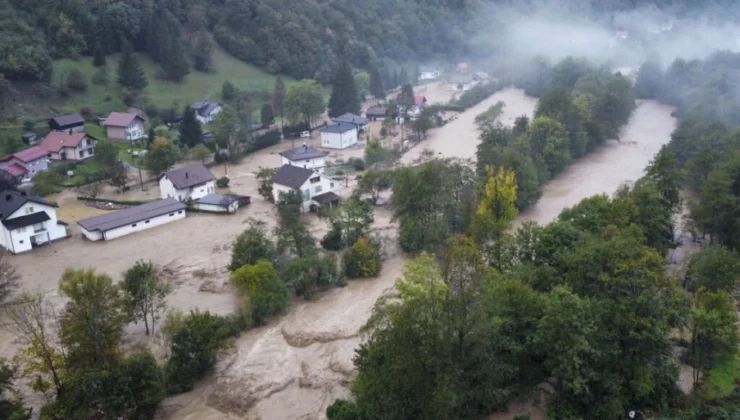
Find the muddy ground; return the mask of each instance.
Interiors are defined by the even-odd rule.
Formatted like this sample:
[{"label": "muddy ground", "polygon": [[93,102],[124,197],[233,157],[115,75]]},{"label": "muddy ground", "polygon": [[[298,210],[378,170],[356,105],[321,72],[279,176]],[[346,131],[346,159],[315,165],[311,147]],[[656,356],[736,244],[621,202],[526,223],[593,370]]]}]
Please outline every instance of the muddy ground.
[{"label": "muddy ground", "polygon": [[[285,315],[246,333],[237,339],[234,348],[220,359],[214,373],[199,384],[194,391],[164,400],[160,418],[187,419],[323,419],[325,409],[335,398],[350,396],[347,386],[353,375],[352,356],[361,339],[359,332],[377,299],[392,288],[394,280],[403,272],[404,258],[395,245],[391,245],[380,278],[350,281],[346,287],[330,290],[310,301],[296,299]],[[12,258],[22,274],[24,288],[44,291],[57,305],[63,303],[57,292],[57,282],[64,267],[95,267],[118,280],[124,270],[140,259],[151,260],[164,268],[175,289],[168,301],[169,307],[184,310],[196,308],[222,314],[233,312],[240,302],[228,283],[227,265],[232,241],[245,227],[250,218],[263,219],[270,227],[275,225],[275,208],[258,196],[255,172],[261,167],[278,167],[281,161],[277,153],[293,145],[288,141],[249,156],[238,165],[212,168],[217,177],[229,173],[231,192],[252,196],[252,204],[235,215],[223,216],[191,213],[186,219],[110,241],[97,243],[82,240],[74,221],[102,212],[83,205],[75,199],[76,193],[68,191],[52,198],[60,204],[59,218],[69,221],[72,238]],[[558,198],[550,204],[539,205],[523,218],[549,222],[564,206],[573,205],[585,196],[603,191],[611,194],[620,183],[636,179],[659,146],[668,142],[673,125],[669,107],[649,102],[641,104],[626,129],[623,142],[609,146],[577,163],[545,188],[544,203],[551,196]],[[536,100],[515,89],[506,89],[467,111],[442,128],[431,131],[427,140],[403,157],[403,162],[412,162],[423,147],[432,149],[437,156],[474,157],[479,135],[472,122],[476,115],[501,99],[507,104],[499,120],[510,125],[518,115],[533,115]],[[395,241],[396,230],[389,209],[376,207],[374,229]],[[121,199],[158,198],[158,186],[148,183],[146,192],[136,189],[115,197]],[[431,103],[447,101],[452,94],[434,83],[422,92]],[[0,357],[11,357],[17,350],[8,332],[0,327]],[[329,155],[331,161],[363,156],[365,136],[356,147]],[[318,239],[326,232],[325,223],[307,214],[314,237]],[[126,336],[133,342],[143,340],[143,326],[131,325]],[[354,185],[353,176],[349,176],[348,183],[339,194],[346,197]],[[609,177],[592,176],[599,170],[614,170]],[[305,143],[318,148],[319,139],[316,135]],[[584,189],[583,182],[590,177],[596,180]],[[372,136],[379,132],[379,123],[373,123]],[[511,415],[519,410],[514,403]],[[148,340],[155,348],[157,340]],[[5,321],[0,314],[0,326]]]}]

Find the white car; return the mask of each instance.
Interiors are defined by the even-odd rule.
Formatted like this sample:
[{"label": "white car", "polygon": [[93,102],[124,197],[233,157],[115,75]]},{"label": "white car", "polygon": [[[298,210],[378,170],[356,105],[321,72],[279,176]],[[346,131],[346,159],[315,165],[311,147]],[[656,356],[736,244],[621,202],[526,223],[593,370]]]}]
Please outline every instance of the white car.
[{"label": "white car", "polygon": [[303,131],[302,133],[301,131],[300,138],[309,138],[310,136],[310,132],[308,131]]}]

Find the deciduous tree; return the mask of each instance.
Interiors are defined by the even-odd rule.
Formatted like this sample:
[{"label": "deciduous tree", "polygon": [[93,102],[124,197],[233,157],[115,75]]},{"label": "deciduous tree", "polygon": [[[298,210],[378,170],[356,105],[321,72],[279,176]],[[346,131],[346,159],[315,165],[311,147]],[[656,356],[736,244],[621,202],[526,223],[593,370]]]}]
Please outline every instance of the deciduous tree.
[{"label": "deciduous tree", "polygon": [[321,87],[314,80],[306,79],[290,85],[287,91],[284,104],[285,114],[292,123],[306,122],[310,123],[315,117],[323,112],[326,108]]},{"label": "deciduous tree", "polygon": [[166,297],[171,291],[171,286],[160,279],[155,266],[150,262],[138,261],[135,265],[124,272],[121,287],[123,294],[124,308],[136,323],[140,320],[144,323],[146,334],[154,333],[156,321],[160,318],[166,307]]},{"label": "deciduous tree", "polygon": [[288,291],[285,286],[280,280],[277,272],[270,261],[262,259],[251,265],[244,265],[232,273],[231,277],[231,281],[244,292],[245,296],[248,300],[254,321],[258,323],[263,323],[271,316],[281,311],[288,305],[289,297]]},{"label": "deciduous tree", "polygon": [[180,156],[178,148],[169,140],[163,137],[159,137],[154,140],[146,157],[146,167],[153,175],[158,176],[167,171],[176,163]]},{"label": "deciduous tree", "polygon": [[255,264],[262,259],[272,262],[277,256],[275,245],[271,238],[268,235],[268,231],[264,222],[256,220],[250,220],[249,227],[237,236],[232,245],[232,250],[231,261],[228,268],[232,272],[246,265],[251,265]]}]

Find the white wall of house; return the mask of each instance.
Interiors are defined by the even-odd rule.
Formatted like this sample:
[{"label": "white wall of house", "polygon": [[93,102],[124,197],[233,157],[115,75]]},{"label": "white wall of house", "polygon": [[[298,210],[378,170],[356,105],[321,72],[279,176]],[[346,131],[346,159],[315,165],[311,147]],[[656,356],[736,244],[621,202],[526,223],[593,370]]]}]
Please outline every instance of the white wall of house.
[{"label": "white wall of house", "polygon": [[236,201],[227,207],[212,204],[194,203],[193,207],[200,210],[215,212],[224,212],[233,213],[237,211],[239,207],[238,201]]},{"label": "white wall of house", "polygon": [[321,132],[321,143],[323,148],[344,149],[358,143],[358,132],[356,129],[352,129],[343,133]]},{"label": "white wall of house", "polygon": [[419,76],[420,80],[433,80],[439,78],[439,72],[437,71],[433,71],[429,72],[421,72]]},{"label": "white wall of house", "polygon": [[322,173],[324,172],[325,160],[324,156],[315,158],[299,160],[291,160],[285,157],[286,156],[281,156],[282,160],[281,165],[288,165],[310,169],[318,171]]},{"label": "white wall of house", "polygon": [[169,223],[186,217],[186,210],[179,210],[171,213],[160,216],[153,217],[149,219],[142,220],[135,223],[106,231],[101,234],[99,231],[90,232],[81,227],[81,230],[84,236],[93,241],[104,239],[105,240],[111,240],[133,233]]},{"label": "white wall of house", "polygon": [[[313,201],[312,197],[331,191],[335,191],[338,187],[338,183],[322,173],[316,173],[311,177],[302,185],[300,189],[303,195],[304,202],[302,203],[301,210],[303,212],[308,212]],[[278,184],[273,184],[273,195],[276,203],[279,201],[280,192],[287,193],[292,190],[290,187]]]},{"label": "white wall of house", "polygon": [[58,223],[55,207],[30,202],[25,204],[10,216],[8,219],[19,217],[43,211],[45,211],[51,219],[31,226],[28,226],[8,231],[5,227],[0,225],[2,229],[2,235],[0,235],[0,244],[10,252],[17,253],[28,251],[32,249],[32,243],[42,244],[66,237],[67,233],[67,227]]},{"label": "white wall of house", "polygon": [[160,194],[162,199],[168,198],[172,197],[182,202],[186,201],[189,198],[196,200],[208,194],[215,193],[216,188],[214,179],[203,184],[184,189],[176,189],[172,182],[166,176],[162,176],[160,180]]}]

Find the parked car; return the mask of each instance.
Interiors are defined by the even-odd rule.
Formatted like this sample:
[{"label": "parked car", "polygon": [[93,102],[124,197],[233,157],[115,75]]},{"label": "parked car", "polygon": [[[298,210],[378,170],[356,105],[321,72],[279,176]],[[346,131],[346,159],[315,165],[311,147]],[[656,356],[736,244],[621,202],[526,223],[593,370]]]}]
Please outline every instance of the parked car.
[{"label": "parked car", "polygon": [[308,131],[302,131],[300,135],[300,138],[309,138],[310,136],[310,132]]}]

